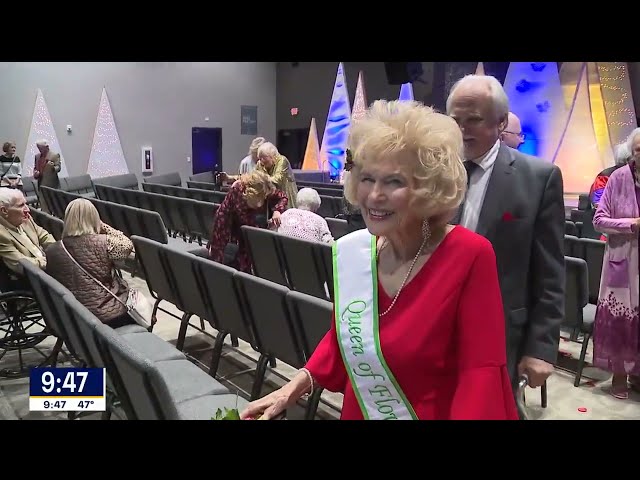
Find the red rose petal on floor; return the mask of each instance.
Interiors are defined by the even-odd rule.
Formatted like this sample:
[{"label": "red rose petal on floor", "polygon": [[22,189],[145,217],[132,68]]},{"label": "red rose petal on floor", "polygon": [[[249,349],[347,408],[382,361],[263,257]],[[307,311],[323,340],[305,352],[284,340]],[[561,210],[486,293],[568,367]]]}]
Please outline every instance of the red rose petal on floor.
[{"label": "red rose petal on floor", "polygon": [[572,355],[571,353],[562,351],[559,351],[560,355],[566,357],[571,357]]},{"label": "red rose petal on floor", "polygon": [[591,380],[588,381],[584,383],[586,384],[586,385],[590,387],[594,387],[596,386],[595,381]]},{"label": "red rose petal on floor", "polygon": [[587,412],[587,408],[583,407],[578,408],[578,411],[582,413],[583,413]]}]

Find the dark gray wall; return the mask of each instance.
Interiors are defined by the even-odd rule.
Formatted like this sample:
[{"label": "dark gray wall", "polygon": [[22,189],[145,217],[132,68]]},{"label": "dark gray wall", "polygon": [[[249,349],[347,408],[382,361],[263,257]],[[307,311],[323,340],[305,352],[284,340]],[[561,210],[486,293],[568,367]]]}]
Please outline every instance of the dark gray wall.
[{"label": "dark gray wall", "polygon": [[[185,181],[193,169],[186,159],[191,156],[191,127],[222,127],[223,168],[235,172],[253,137],[240,134],[240,105],[258,105],[258,134],[275,139],[276,113],[276,68],[274,62],[231,63],[193,62],[171,63],[132,63],[0,63],[0,103],[2,110],[0,117],[0,141],[13,140],[17,142],[17,154],[23,157],[29,132],[37,89],[42,90],[70,175],[85,174],[88,164],[102,88],[106,88],[125,157],[131,172],[141,175],[141,146],[153,146],[155,174],[179,171]],[[65,130],[68,123],[74,127],[70,135]]]},{"label": "dark gray wall", "polygon": [[[331,99],[339,62],[300,62],[296,67],[289,62],[279,62],[277,66],[277,130],[287,129],[309,128],[312,116],[316,118],[319,139],[321,142]],[[368,104],[377,99],[397,99],[401,86],[388,84],[383,62],[343,62],[351,107],[354,100],[359,71],[363,72]],[[433,63],[423,62],[425,84],[418,82],[414,83],[414,99],[430,103]],[[291,116],[290,111],[291,107],[299,107],[298,116]]]}]

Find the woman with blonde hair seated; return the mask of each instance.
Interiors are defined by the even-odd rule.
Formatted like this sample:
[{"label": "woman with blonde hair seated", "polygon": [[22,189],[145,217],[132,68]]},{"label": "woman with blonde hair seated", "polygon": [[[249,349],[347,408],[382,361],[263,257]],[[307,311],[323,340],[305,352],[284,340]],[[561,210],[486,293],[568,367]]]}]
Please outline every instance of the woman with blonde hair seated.
[{"label": "woman with blonde hair seated", "polygon": [[65,211],[64,225],[62,239],[49,247],[46,251],[47,263],[46,272],[66,287],[86,307],[101,321],[113,328],[136,323],[128,314],[126,304],[130,292],[127,283],[117,275],[115,262],[127,260],[133,249],[133,243],[123,233],[102,222],[94,205],[88,199],[80,198],[70,202]]},{"label": "woman with blonde hair seated", "polygon": [[319,215],[315,213],[321,205],[321,199],[316,190],[309,188],[302,188],[297,195],[297,207],[289,209],[282,214],[281,219],[281,224],[278,229],[278,233],[297,238],[324,243],[329,243],[333,242],[333,238],[328,226],[327,221]]},{"label": "woman with blonde hair seated", "polygon": [[494,250],[488,240],[464,227],[448,225],[465,194],[467,177],[462,159],[463,135],[454,120],[420,103],[378,100],[352,128],[349,141],[355,164],[345,186],[348,201],[361,208],[367,228],[349,234],[334,242],[334,323],[305,366],[287,385],[250,404],[241,414],[241,418],[272,418],[318,387],[344,394],[341,419],[518,419],[517,411],[506,364],[505,323]]},{"label": "woman with blonde hair seated", "polygon": [[212,236],[208,246],[210,258],[217,262],[227,264],[243,272],[251,273],[251,260],[241,230],[241,226],[266,227],[267,222],[261,222],[259,217],[271,218],[268,223],[276,227],[280,226],[281,214],[286,210],[288,199],[282,191],[275,188],[268,176],[263,172],[256,170],[250,173],[242,175],[232,186],[215,214],[212,231]]}]

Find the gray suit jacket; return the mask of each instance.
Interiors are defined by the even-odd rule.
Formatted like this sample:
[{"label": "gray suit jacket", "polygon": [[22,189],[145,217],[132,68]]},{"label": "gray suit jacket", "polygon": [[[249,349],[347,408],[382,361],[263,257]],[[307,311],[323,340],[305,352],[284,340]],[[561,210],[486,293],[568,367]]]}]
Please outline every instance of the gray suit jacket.
[{"label": "gray suit jacket", "polygon": [[[42,186],[46,186],[57,189],[60,189],[60,183],[58,173],[61,169],[61,159],[60,154],[49,151],[47,154],[47,162],[52,161],[53,165],[46,163],[42,166],[42,170],[38,179],[38,187]],[[35,160],[34,169],[37,169],[42,155],[38,152],[35,156]]]},{"label": "gray suit jacket", "polygon": [[506,319],[508,365],[511,377],[515,382],[517,364],[523,356],[531,356],[554,364],[557,358],[560,325],[564,316],[565,267],[564,260],[564,206],[562,173],[558,167],[542,160],[501,145],[488,185],[478,222],[477,232],[491,241],[495,250]]}]

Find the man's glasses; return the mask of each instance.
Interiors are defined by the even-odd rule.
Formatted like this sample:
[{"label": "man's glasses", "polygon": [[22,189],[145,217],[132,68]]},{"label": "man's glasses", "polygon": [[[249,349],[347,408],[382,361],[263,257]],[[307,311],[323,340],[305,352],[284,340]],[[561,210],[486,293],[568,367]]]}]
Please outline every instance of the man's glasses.
[{"label": "man's glasses", "polygon": [[526,136],[525,133],[522,132],[518,133],[504,130],[503,133],[508,133],[516,136],[522,138],[520,139],[525,140]]}]

